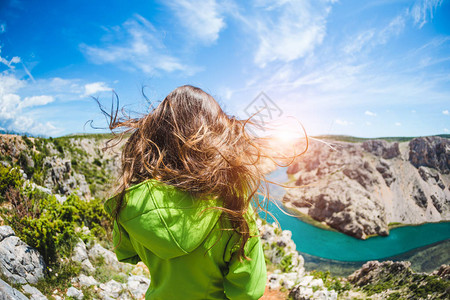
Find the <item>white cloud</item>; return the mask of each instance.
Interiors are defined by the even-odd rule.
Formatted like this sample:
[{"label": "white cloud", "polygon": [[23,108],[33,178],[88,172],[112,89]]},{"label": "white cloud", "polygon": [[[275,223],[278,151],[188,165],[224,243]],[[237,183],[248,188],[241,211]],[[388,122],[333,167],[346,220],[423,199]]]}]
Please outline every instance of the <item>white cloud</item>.
[{"label": "white cloud", "polygon": [[32,96],[23,98],[18,94],[19,90],[24,88],[28,83],[24,80],[18,79],[16,76],[8,71],[0,72],[0,127],[12,131],[25,132],[33,134],[42,134],[49,135],[56,134],[61,131],[50,122],[41,123],[35,120],[33,115],[23,109],[40,106],[44,106],[54,101],[54,97],[46,95],[36,96]]},{"label": "white cloud", "polygon": [[388,25],[379,32],[378,37],[378,43],[381,44],[386,44],[386,43],[391,37],[396,36],[397,36],[404,30],[405,26],[405,18],[403,15],[399,15],[393,19]]},{"label": "white cloud", "polygon": [[6,30],[6,24],[2,23],[1,25],[0,23],[0,34],[5,32]]},{"label": "white cloud", "polygon": [[411,16],[414,20],[414,23],[420,27],[418,28],[422,28],[425,24],[433,19],[434,15],[433,15],[435,10],[441,5],[443,1],[441,0],[417,0],[409,12]]},{"label": "white cloud", "polygon": [[377,114],[373,112],[366,110],[365,112],[365,116],[366,115],[374,117],[378,115]]},{"label": "white cloud", "polygon": [[365,45],[369,43],[372,39],[375,34],[375,30],[371,29],[360,33],[355,37],[357,38],[353,38],[348,42],[343,49],[345,53],[351,54],[356,52],[360,52]]},{"label": "white cloud", "polygon": [[220,31],[224,29],[226,24],[225,24],[223,16],[221,14],[221,6],[214,0],[195,0],[191,1],[185,0],[175,0],[163,2],[173,10],[181,22],[182,25],[188,28],[191,35],[199,40],[208,44],[216,41],[219,37]]},{"label": "white cloud", "polygon": [[447,115],[449,115],[449,111],[448,110],[444,110],[443,109],[442,114]]},{"label": "white cloud", "polygon": [[405,26],[405,18],[403,13],[402,13],[391,20],[388,24],[383,27],[379,29],[370,29],[360,32],[347,40],[343,50],[346,54],[354,54],[363,51],[364,49],[371,50],[376,46],[385,44],[393,37],[397,36],[404,30]]},{"label": "white cloud", "polygon": [[[14,69],[14,67],[13,65],[18,63],[22,61],[21,60],[20,57],[15,56],[13,57],[9,60],[5,58],[0,55],[0,59],[0,63],[2,63],[11,69]],[[1,55],[1,45],[0,47],[0,53]]]},{"label": "white cloud", "polygon": [[346,126],[352,125],[354,123],[344,120],[340,119],[336,119],[335,122],[337,125]]},{"label": "white cloud", "polygon": [[397,123],[396,121],[395,126],[402,126],[402,123],[398,122]]},{"label": "white cloud", "polygon": [[26,97],[19,103],[18,108],[18,109],[22,109],[28,107],[40,106],[45,105],[54,101],[54,97],[46,95],[43,95],[39,96]]},{"label": "white cloud", "polygon": [[98,47],[81,44],[80,47],[93,63],[98,64],[107,64],[105,63],[119,64],[124,68],[130,70],[139,70],[148,74],[156,73],[159,71],[171,72],[176,71],[183,71],[187,73],[195,72],[195,70],[184,65],[176,57],[167,54],[167,50],[162,42],[162,38],[158,37],[158,33],[151,23],[140,15],[136,15],[128,20],[120,26],[113,27],[110,34],[103,39],[110,40],[118,39],[117,43],[111,42],[107,45]]},{"label": "white cloud", "polygon": [[445,128],[442,130],[445,132],[449,132],[449,129]]},{"label": "white cloud", "polygon": [[326,30],[326,19],[330,11],[329,1],[312,1],[296,0],[290,1],[279,0],[275,1],[257,1],[254,8],[257,13],[254,17],[243,17],[245,23],[247,28],[256,35],[259,44],[254,59],[256,64],[261,67],[265,67],[267,63],[278,61],[289,62],[305,56],[313,52],[316,47],[322,43]]},{"label": "white cloud", "polygon": [[87,84],[84,86],[85,90],[84,96],[88,96],[99,92],[106,91],[111,91],[112,89],[105,84],[107,83],[101,82],[95,82],[93,83]]}]

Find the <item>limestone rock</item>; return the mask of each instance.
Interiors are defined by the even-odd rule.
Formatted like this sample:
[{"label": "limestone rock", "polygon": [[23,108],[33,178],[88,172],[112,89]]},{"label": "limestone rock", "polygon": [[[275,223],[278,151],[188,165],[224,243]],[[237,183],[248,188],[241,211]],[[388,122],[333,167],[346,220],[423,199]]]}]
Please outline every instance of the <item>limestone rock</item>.
[{"label": "limestone rock", "polygon": [[129,265],[121,263],[118,261],[116,256],[113,252],[108,250],[104,248],[100,245],[96,244],[90,249],[88,254],[90,259],[94,260],[98,259],[102,257],[105,261],[105,263],[113,269],[117,271],[126,271],[131,268]]},{"label": "limestone rock", "polygon": [[119,296],[123,290],[123,285],[118,282],[114,280],[111,280],[106,283],[100,284],[100,286],[99,286],[101,290],[100,295],[103,299],[111,299],[109,298],[115,299],[119,298]]},{"label": "limestone rock", "polygon": [[16,289],[12,287],[0,278],[0,300],[29,300],[25,295]]},{"label": "limestone rock", "polygon": [[397,142],[391,143],[386,142],[388,141],[380,140],[370,140],[362,143],[362,148],[368,152],[370,152],[375,155],[381,157],[385,159],[390,159],[396,157],[400,155],[399,145]]},{"label": "limestone rock", "polygon": [[438,269],[432,272],[432,275],[436,275],[446,280],[449,280],[450,278],[450,265],[446,265],[444,264]]},{"label": "limestone rock", "polygon": [[84,175],[78,174],[76,173],[72,175],[71,161],[66,159],[62,159],[56,156],[53,156],[44,158],[44,166],[47,170],[47,175],[46,173],[44,184],[47,188],[52,189],[57,186],[57,192],[64,195],[68,195],[75,191],[81,196],[90,197],[90,191]]},{"label": "limestone rock", "polygon": [[289,294],[290,299],[299,300],[313,299],[326,300],[337,300],[338,293],[337,292],[333,290],[329,291],[325,289],[321,289],[314,292],[313,288],[311,287],[307,287],[299,285],[294,288],[293,288]]},{"label": "limestone rock", "polygon": [[450,179],[449,175],[445,174],[450,157],[450,139],[432,137],[415,139],[410,142],[390,143],[381,140],[367,141],[363,143],[332,142],[332,147],[314,140],[310,142],[308,151],[287,168],[287,174],[292,175],[296,181],[291,181],[282,200],[285,206],[302,214],[306,214],[314,219],[351,236],[362,239],[372,235],[389,235],[388,224],[394,222],[413,224],[450,220]]},{"label": "limestone rock", "polygon": [[[43,278],[46,267],[42,256],[36,249],[32,248],[15,236],[11,235],[3,239],[0,243],[0,270],[11,282],[23,284],[29,283],[33,284],[37,283],[39,279]],[[9,228],[3,228],[2,231],[10,232]]]},{"label": "limestone rock", "polygon": [[83,291],[81,291],[74,287],[69,287],[66,293],[67,296],[70,297],[80,300],[82,300],[84,296],[82,292]]},{"label": "limestone rock", "polygon": [[47,297],[40,292],[36,287],[31,286],[28,284],[25,285],[21,287],[25,293],[32,295],[30,296],[30,300],[47,300]]},{"label": "limestone rock", "polygon": [[150,284],[150,279],[144,276],[137,275],[133,275],[128,278],[127,284],[127,288],[128,290],[135,299],[142,299],[145,294]]},{"label": "limestone rock", "polygon": [[0,226],[0,242],[4,239],[10,236],[14,236],[15,234],[15,233],[11,227],[6,225],[4,226]]},{"label": "limestone rock", "polygon": [[413,273],[410,268],[411,263],[402,261],[398,262],[388,261],[383,262],[375,261],[369,261],[360,268],[350,275],[348,277],[348,281],[358,286],[363,286],[373,282],[380,279],[384,274],[394,274],[405,273],[409,275]]},{"label": "limestone rock", "polygon": [[409,142],[409,147],[410,145],[409,158],[410,162],[417,168],[423,166],[430,167],[440,171],[444,174],[450,174],[450,139],[433,136],[434,137],[423,137],[415,138]]},{"label": "limestone rock", "polygon": [[98,285],[98,283],[93,276],[87,276],[83,274],[80,274],[80,275],[72,280],[72,283],[77,283],[81,286],[88,286],[86,287]]},{"label": "limestone rock", "polygon": [[75,246],[73,250],[72,260],[75,261],[79,262],[83,262],[84,260],[88,259],[88,255],[85,243],[81,240],[79,240],[77,244]]}]

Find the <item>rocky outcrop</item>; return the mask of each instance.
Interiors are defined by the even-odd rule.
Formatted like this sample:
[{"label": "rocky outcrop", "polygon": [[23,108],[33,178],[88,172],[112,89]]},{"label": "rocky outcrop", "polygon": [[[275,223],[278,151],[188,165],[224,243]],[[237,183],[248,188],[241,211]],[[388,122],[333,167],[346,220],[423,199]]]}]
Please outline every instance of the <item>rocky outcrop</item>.
[{"label": "rocky outcrop", "polygon": [[444,174],[450,174],[450,139],[439,137],[420,137],[414,139],[410,141],[409,146],[409,159],[412,165],[416,167],[424,166],[432,168],[437,170]]},{"label": "rocky outcrop", "polygon": [[0,300],[29,300],[25,295],[16,289],[12,287],[7,283],[1,279],[0,280]]},{"label": "rocky outcrop", "polygon": [[296,244],[291,240],[292,233],[288,230],[281,230],[277,228],[275,224],[266,224],[262,225],[262,220],[258,218],[257,222],[260,229],[261,239],[263,245],[264,253],[267,261],[276,268],[273,272],[268,272],[267,287],[272,290],[284,289],[291,290],[289,296],[293,299],[316,299],[333,300],[337,299],[337,293],[333,290],[328,290],[324,285],[323,281],[305,272],[304,265],[304,259],[296,250]]},{"label": "rocky outcrop", "polygon": [[359,287],[374,299],[386,299],[395,295],[397,299],[449,299],[450,295],[450,282],[448,278],[448,265],[444,265],[431,274],[421,273],[415,273],[410,267],[410,262],[405,262],[401,261],[397,262],[387,261],[383,262],[373,261],[369,261],[348,277],[349,282],[353,283],[357,287]]},{"label": "rocky outcrop", "polygon": [[391,143],[381,140],[366,141],[362,143],[332,142],[332,146],[314,140],[310,142],[308,151],[287,169],[287,174],[293,176],[295,180],[286,191],[283,201],[286,206],[308,215],[314,219],[351,236],[363,239],[371,235],[387,235],[389,231],[388,224],[392,222],[412,224],[450,220],[450,177],[446,172],[449,159],[449,139],[433,137],[413,139],[411,142]]},{"label": "rocky outcrop", "polygon": [[410,268],[410,262],[397,262],[387,261],[383,262],[373,261],[369,261],[363,265],[363,266],[348,277],[348,280],[352,283],[358,286],[365,286],[376,281],[381,279],[384,275],[391,274],[410,276],[413,272]]},{"label": "rocky outcrop", "polygon": [[46,267],[42,256],[36,249],[32,248],[18,238],[9,226],[0,226],[0,271],[10,282],[22,284],[30,283],[34,284],[44,277]]},{"label": "rocky outcrop", "polygon": [[362,148],[366,151],[371,153],[377,156],[381,157],[385,159],[391,159],[400,155],[399,145],[397,142],[393,143],[389,143],[383,140],[370,140],[362,143]]},{"label": "rocky outcrop", "polygon": [[446,280],[450,280],[450,265],[446,265],[444,264],[438,269],[431,273],[433,274],[430,275],[435,275],[440,277]]},{"label": "rocky outcrop", "polygon": [[87,249],[85,243],[81,240],[79,240],[79,241],[75,246],[73,250],[72,260],[75,261],[80,262],[83,271],[89,274],[94,273],[95,269],[89,259]]},{"label": "rocky outcrop", "polygon": [[22,286],[24,293],[30,295],[30,300],[47,300],[47,297],[40,292],[37,288],[32,286],[28,284]]},{"label": "rocky outcrop", "polygon": [[72,171],[71,161],[62,159],[56,156],[52,156],[44,158],[44,166],[47,171],[45,178],[44,185],[48,188],[52,189],[52,188],[56,187],[58,193],[65,195],[70,195],[73,191],[77,192],[79,196],[90,197],[91,195],[89,188],[84,175],[80,174],[74,173]]}]

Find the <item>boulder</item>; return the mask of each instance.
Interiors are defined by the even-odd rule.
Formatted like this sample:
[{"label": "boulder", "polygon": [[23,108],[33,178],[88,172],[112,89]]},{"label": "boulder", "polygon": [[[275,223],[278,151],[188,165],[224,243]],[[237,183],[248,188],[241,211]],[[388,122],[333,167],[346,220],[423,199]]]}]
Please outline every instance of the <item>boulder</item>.
[{"label": "boulder", "polygon": [[25,284],[27,285],[22,286],[24,293],[31,295],[30,298],[30,300],[47,300],[47,297],[40,292],[36,287],[30,286],[29,284]]},{"label": "boulder", "polygon": [[75,299],[82,300],[84,296],[82,291],[81,291],[74,287],[69,287],[66,293],[67,296]]},{"label": "boulder", "polygon": [[436,169],[437,170],[444,174],[450,174],[450,139],[433,136],[431,137],[421,137],[412,139],[409,143],[409,162],[417,168],[424,166]]},{"label": "boulder", "polygon": [[397,142],[391,143],[386,142],[388,141],[380,140],[370,140],[362,143],[362,148],[368,152],[385,159],[391,159],[396,157],[400,155],[399,145]]},{"label": "boulder", "polygon": [[124,289],[122,285],[118,282],[114,280],[111,280],[106,283],[104,283],[100,284],[99,288],[101,289],[100,296],[104,299],[111,299],[109,298],[115,299],[119,298],[120,295]]},{"label": "boulder", "polygon": [[102,258],[104,259],[106,265],[107,265],[117,272],[122,271],[130,269],[130,266],[126,264],[123,264],[118,261],[116,256],[113,252],[108,250],[104,248],[99,244],[96,244],[90,249],[88,254],[90,259],[95,261],[96,260]]},{"label": "boulder", "polygon": [[0,241],[0,270],[3,274],[10,282],[24,284],[28,283],[35,284],[44,277],[46,268],[44,260],[41,254],[36,249],[32,248],[22,241],[16,236],[11,234],[12,229],[1,226],[0,232],[2,232],[2,236],[6,232],[8,236]]},{"label": "boulder", "polygon": [[135,299],[142,299],[144,296],[150,284],[150,279],[144,276],[138,275],[133,275],[128,278],[127,284],[127,288],[128,290]]},{"label": "boulder", "polygon": [[25,295],[16,289],[12,287],[0,278],[0,300],[30,300]]},{"label": "boulder", "polygon": [[435,275],[440,277],[444,279],[445,280],[449,280],[450,278],[450,265],[447,265],[445,264],[441,266],[437,270],[433,271],[431,275]]},{"label": "boulder", "polygon": [[398,275],[401,273],[408,275],[412,274],[410,267],[411,263],[407,261],[400,261],[396,262],[390,261],[381,262],[377,261],[369,261],[360,268],[350,275],[348,277],[348,281],[358,286],[364,286],[370,283],[374,283],[381,279],[385,276],[390,274],[394,274]]}]

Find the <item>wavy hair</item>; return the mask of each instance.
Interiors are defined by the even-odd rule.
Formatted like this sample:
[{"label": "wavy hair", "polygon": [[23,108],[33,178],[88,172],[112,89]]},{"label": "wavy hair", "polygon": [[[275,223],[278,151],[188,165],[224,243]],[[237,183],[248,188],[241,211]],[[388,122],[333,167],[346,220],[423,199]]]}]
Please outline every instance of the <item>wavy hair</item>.
[{"label": "wavy hair", "polygon": [[122,166],[120,174],[117,205],[112,213],[116,221],[121,210],[125,205],[124,196],[126,188],[143,181],[153,179],[176,187],[181,190],[189,192],[200,199],[213,196],[219,199],[223,205],[215,208],[223,211],[230,221],[231,227],[242,235],[238,255],[245,258],[244,247],[251,235],[245,215],[251,202],[256,196],[264,181],[264,174],[260,167],[262,153],[256,138],[245,129],[250,120],[239,120],[225,113],[213,97],[199,88],[186,85],[175,89],[155,108],[149,113],[140,118],[118,118],[118,109],[110,114],[111,119],[109,125],[112,132],[120,130],[119,138],[129,135],[122,151]]}]

